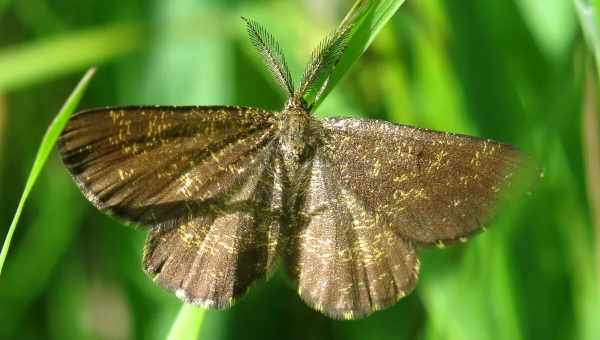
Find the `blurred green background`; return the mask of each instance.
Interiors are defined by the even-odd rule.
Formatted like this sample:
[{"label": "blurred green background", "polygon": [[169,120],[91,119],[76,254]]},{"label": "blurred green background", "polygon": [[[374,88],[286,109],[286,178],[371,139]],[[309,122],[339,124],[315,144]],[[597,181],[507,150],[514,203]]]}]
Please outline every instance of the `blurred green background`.
[{"label": "blurred green background", "polygon": [[[359,321],[332,321],[303,305],[283,274],[257,286],[231,310],[206,312],[199,338],[208,339],[600,339],[600,293],[596,258],[599,202],[591,199],[600,188],[599,174],[585,163],[597,150],[597,112],[594,99],[592,59],[582,33],[573,1],[563,0],[408,0],[318,110],[318,116],[366,116],[430,128],[488,137],[519,146],[535,156],[546,172],[529,197],[516,199],[489,227],[467,244],[440,250],[422,250],[422,277],[414,293],[391,308]],[[0,237],[6,234],[42,135],[84,70],[92,64],[100,66],[80,108],[134,104],[241,104],[280,110],[284,100],[248,40],[240,15],[251,17],[266,25],[280,41],[297,79],[314,45],[338,24],[353,3],[348,0],[322,1],[107,0],[92,2],[73,0],[0,0]],[[146,233],[122,226],[94,209],[80,194],[54,152],[40,178],[25,209],[0,281],[0,339],[164,339],[181,305],[177,299],[154,285],[141,271],[142,246]],[[584,109],[586,87],[591,95],[587,113]]]}]

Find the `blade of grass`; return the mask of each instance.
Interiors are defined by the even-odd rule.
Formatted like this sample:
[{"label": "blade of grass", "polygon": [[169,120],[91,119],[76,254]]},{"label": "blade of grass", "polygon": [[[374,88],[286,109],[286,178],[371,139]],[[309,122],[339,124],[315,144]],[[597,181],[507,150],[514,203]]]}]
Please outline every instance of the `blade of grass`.
[{"label": "blade of grass", "polygon": [[[5,130],[6,122],[7,108],[7,104],[6,97],[4,94],[0,93],[0,168],[1,170],[3,168],[1,167],[3,160],[2,147],[1,147],[4,142]],[[0,174],[2,172],[0,169]]]},{"label": "blade of grass", "polygon": [[[592,76],[593,72],[590,71],[585,82],[581,126],[581,131],[586,173],[586,184],[591,220],[594,226],[595,240],[595,265],[593,270],[579,270],[579,275],[575,275],[575,284],[579,286],[577,290],[577,308],[579,324],[579,337],[583,339],[594,339],[598,338],[597,315],[599,296],[598,286],[600,271],[600,192],[598,188],[600,181],[600,164],[599,153],[600,147],[598,119],[598,105],[597,101],[598,91],[597,81],[600,77],[600,35],[598,9],[600,5],[598,1],[592,2],[581,0],[573,0],[584,36],[589,49],[594,58],[596,77]],[[584,242],[585,237],[580,237],[577,241],[577,250],[581,251],[581,246]],[[579,268],[589,268],[590,264],[583,263]],[[582,230],[573,228],[574,231]],[[584,276],[583,273],[591,273]],[[577,258],[584,258],[582,255]]]},{"label": "blade of grass", "polygon": [[[596,226],[596,257],[600,260],[600,138],[598,122],[597,106],[597,90],[594,78],[590,73],[587,80],[583,109],[582,126],[582,131],[584,151],[584,157],[586,161],[586,170],[588,198],[592,216],[592,220]],[[596,270],[600,273],[600,267]]]},{"label": "blade of grass", "polygon": [[181,309],[175,321],[172,326],[167,339],[170,340],[180,340],[197,339],[200,332],[205,311],[202,309],[190,305],[184,304]]},{"label": "blade of grass", "polygon": [[[29,204],[30,211],[35,211],[35,216],[31,218],[19,239],[13,246],[10,253],[11,259],[3,270],[4,274],[3,278],[0,282],[0,305],[11,306],[10,310],[0,309],[0,320],[3,320],[0,332],[0,338],[9,338],[17,334],[27,313],[38,298],[43,295],[48,286],[53,280],[56,270],[61,264],[62,259],[77,234],[77,229],[81,225],[84,207],[81,203],[81,197],[75,188],[66,189],[71,183],[71,178],[64,176],[64,168],[60,161],[49,160],[38,180],[32,198],[37,195],[37,204]],[[59,223],[60,228],[47,228],[51,224]],[[43,256],[40,255],[43,250]]]},{"label": "blade of grass", "polygon": [[49,38],[45,38],[17,46],[13,46],[0,49],[0,90],[5,91],[10,90],[48,79],[55,76],[82,69],[91,64],[99,64],[118,56],[126,54],[140,47],[143,41],[142,27],[135,24],[117,24],[83,31],[79,31]]},{"label": "blade of grass", "polygon": [[[597,96],[598,94],[597,87],[591,71],[586,83],[582,116],[582,141],[585,163],[587,192],[592,223],[595,227],[596,276],[600,275],[600,132],[600,128],[598,122],[598,107]],[[600,277],[596,280],[600,283]]]},{"label": "blade of grass", "polygon": [[67,100],[49,127],[41,143],[31,171],[26,183],[25,188],[16,211],[12,222],[7,233],[0,255],[0,277],[2,270],[11,242],[15,230],[24,206],[28,196],[59,136],[70,116],[74,112],[95,72],[95,67],[87,71]]},{"label": "blade of grass", "polygon": [[598,28],[598,18],[595,6],[585,0],[573,0],[579,20],[582,29],[587,43],[595,59],[596,71],[600,77],[600,31]]},{"label": "blade of grass", "polygon": [[384,25],[388,22],[406,0],[357,0],[340,25],[352,25],[353,29],[346,51],[340,60],[328,82],[327,86],[320,99],[314,106],[315,109],[319,106],[353,64],[364,52],[368,48]]},{"label": "blade of grass", "polygon": [[[587,80],[582,121],[582,133],[586,164],[587,189],[589,198],[592,220],[595,225],[596,241],[596,249],[597,267],[600,263],[600,194],[598,187],[600,180],[600,160],[598,155],[600,148],[599,143],[597,105],[597,89],[596,82],[600,77],[600,30],[598,27],[598,20],[597,9],[594,5],[583,0],[574,0],[579,17],[580,23],[588,46],[594,57],[594,63],[596,67],[596,79],[589,75]],[[600,269],[597,269],[597,275],[600,274]]]},{"label": "blade of grass", "polygon": [[[531,0],[517,0],[515,3],[519,8],[524,20],[538,44],[547,55],[554,58],[559,58],[569,51],[577,25],[574,12],[569,2],[565,1]],[[539,14],[544,12],[544,16]]]}]

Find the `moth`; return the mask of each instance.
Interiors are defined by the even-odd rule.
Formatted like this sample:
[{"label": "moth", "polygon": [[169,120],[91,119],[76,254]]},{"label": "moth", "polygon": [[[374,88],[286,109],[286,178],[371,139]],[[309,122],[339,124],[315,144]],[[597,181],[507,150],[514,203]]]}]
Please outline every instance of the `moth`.
[{"label": "moth", "polygon": [[267,278],[280,260],[304,303],[332,318],[357,319],[392,305],[412,291],[419,275],[418,247],[463,242],[489,220],[500,201],[512,191],[516,176],[532,168],[528,157],[518,149],[499,142],[369,119],[338,118],[317,120],[312,113],[348,43],[353,27],[343,26],[327,37],[314,51],[296,90],[280,45],[259,23],[245,18],[248,35],[288,98],[282,112],[270,112],[253,107],[221,106],[169,107],[159,106],[114,107],[86,110],[73,116],[60,136],[59,150],[65,165],[82,193],[97,209],[149,231],[143,254],[143,269],[153,280],[188,304],[217,309],[229,307],[257,280]]}]

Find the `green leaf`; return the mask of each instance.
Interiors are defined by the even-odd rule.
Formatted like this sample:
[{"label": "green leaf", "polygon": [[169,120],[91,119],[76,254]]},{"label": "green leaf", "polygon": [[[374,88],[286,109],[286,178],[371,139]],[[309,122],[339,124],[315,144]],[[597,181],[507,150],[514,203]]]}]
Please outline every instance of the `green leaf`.
[{"label": "green leaf", "polygon": [[0,276],[11,242],[12,238],[21,214],[25,203],[43,167],[59,136],[70,116],[74,112],[95,72],[95,68],[89,69],[71,94],[49,127],[42,141],[29,176],[26,183],[25,188],[4,242],[0,256]]},{"label": "green leaf", "polygon": [[167,338],[169,340],[179,340],[198,339],[198,338],[204,317],[204,310],[190,305],[184,304],[181,309],[171,329]]},{"label": "green leaf", "polygon": [[341,79],[343,76],[368,48],[384,25],[388,22],[404,2],[404,0],[379,0],[381,1],[357,0],[354,5],[340,25],[352,25],[353,29],[346,51],[340,60],[333,74],[329,80],[326,88],[319,100],[314,106],[315,110],[317,108]]}]

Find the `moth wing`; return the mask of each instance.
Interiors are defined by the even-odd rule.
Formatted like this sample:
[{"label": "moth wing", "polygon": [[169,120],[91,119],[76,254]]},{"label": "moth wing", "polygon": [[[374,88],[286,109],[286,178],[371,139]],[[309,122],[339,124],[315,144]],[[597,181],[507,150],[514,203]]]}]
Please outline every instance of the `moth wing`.
[{"label": "moth wing", "polygon": [[232,107],[182,107],[176,108],[129,107],[86,111],[72,117],[60,138],[59,150],[66,166],[85,196],[100,210],[111,213],[124,220],[152,229],[147,242],[144,263],[146,271],[162,285],[186,301],[214,308],[227,306],[255,280],[267,274],[276,255],[278,242],[280,190],[276,188],[271,155],[275,144],[272,114],[257,109]]},{"label": "moth wing", "polygon": [[419,262],[412,243],[403,239],[392,229],[381,223],[339,179],[331,157],[318,149],[311,165],[301,177],[306,179],[305,188],[298,200],[301,212],[290,231],[289,241],[284,254],[287,270],[296,284],[301,298],[311,307],[331,317],[339,319],[353,319],[363,317],[375,311],[388,307],[412,291],[417,280],[419,268]]},{"label": "moth wing", "polygon": [[371,212],[383,223],[393,229],[405,239],[414,241],[420,244],[429,244],[459,241],[480,229],[494,213],[499,203],[509,197],[538,171],[529,157],[514,147],[494,141],[365,119],[327,119],[322,121],[324,132],[324,142],[334,170],[339,175],[341,183]]},{"label": "moth wing", "polygon": [[231,306],[249,287],[255,280],[264,278],[270,273],[280,251],[281,243],[280,215],[281,211],[281,187],[277,177],[273,175],[272,166],[276,166],[270,157],[262,161],[264,166],[258,167],[244,187],[226,202],[214,202],[207,206],[191,220],[174,228],[160,227],[152,230],[146,242],[143,261],[145,270],[156,282],[175,293],[183,301],[206,308],[223,308]]},{"label": "moth wing", "polygon": [[271,113],[251,108],[225,107],[126,107],[89,110],[74,115],[68,123],[59,140],[59,150],[64,163],[86,198],[100,210],[117,216],[125,221],[148,227],[179,225],[194,214],[194,208],[220,198],[246,181],[256,164],[256,159],[264,156],[268,145],[273,139],[273,123]]}]

